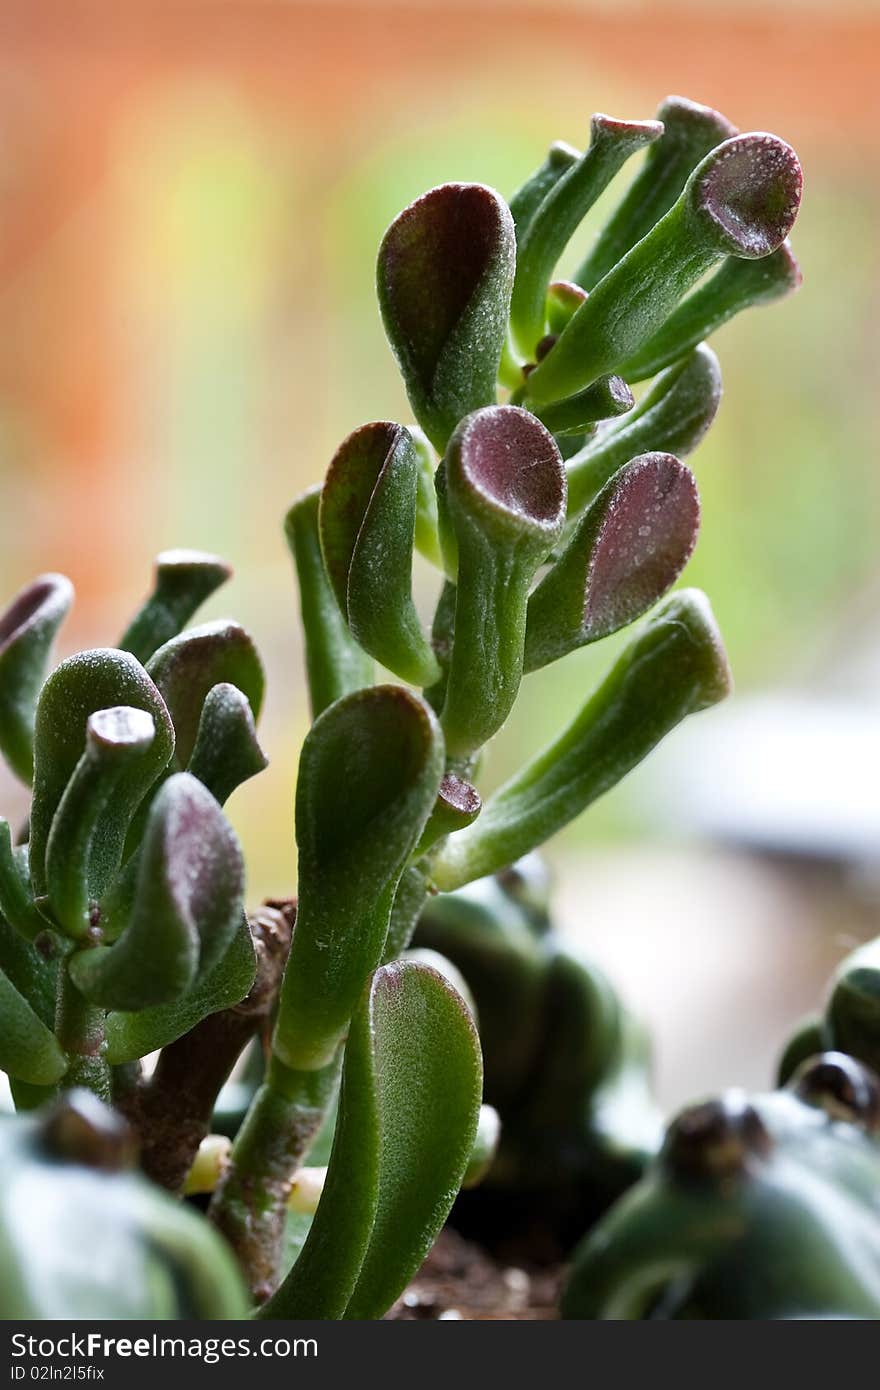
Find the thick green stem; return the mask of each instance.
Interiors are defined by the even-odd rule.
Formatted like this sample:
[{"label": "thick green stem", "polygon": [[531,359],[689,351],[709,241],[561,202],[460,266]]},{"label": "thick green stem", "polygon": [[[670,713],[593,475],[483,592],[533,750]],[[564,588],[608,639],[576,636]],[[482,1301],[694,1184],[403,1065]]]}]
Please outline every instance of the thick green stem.
[{"label": "thick green stem", "polygon": [[60,972],[55,1031],[58,1042],[69,1058],[69,1066],[61,1084],[62,1090],[81,1085],[109,1103],[111,1099],[111,1070],[103,1055],[103,1050],[106,1014],[102,1008],[88,1002],[71,980],[65,960]]},{"label": "thick green stem", "polygon": [[343,1049],[329,1066],[313,1071],[292,1070],[271,1057],[265,1079],[233,1144],[230,1166],[213,1199],[209,1216],[231,1243],[255,1303],[262,1304],[274,1290],[280,1276],[280,1261],[287,1199],[298,1168],[302,1165],[336,1095]]}]

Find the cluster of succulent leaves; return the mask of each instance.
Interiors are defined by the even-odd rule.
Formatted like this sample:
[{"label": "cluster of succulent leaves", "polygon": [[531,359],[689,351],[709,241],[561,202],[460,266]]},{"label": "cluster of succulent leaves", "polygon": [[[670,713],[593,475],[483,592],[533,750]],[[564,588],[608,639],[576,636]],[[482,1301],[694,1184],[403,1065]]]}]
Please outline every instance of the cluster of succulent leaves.
[{"label": "cluster of succulent leaves", "polygon": [[602,973],[553,928],[549,874],[539,855],[533,854],[499,873],[428,901],[417,928],[416,944],[435,950],[462,972],[475,1004],[484,1060],[484,1098],[500,1116],[500,1135],[493,1161],[480,1185],[461,1194],[453,1215],[461,1231],[501,1251],[527,1250],[533,1259],[554,1260],[568,1254],[573,1243],[619,1195],[636,1181],[659,1149],[663,1127],[652,1093],[650,1046],[646,1034]]},{"label": "cluster of succulent leaves", "polygon": [[[420,197],[391,224],[378,253],[379,308],[417,424],[378,421],[359,428],[340,445],[322,484],[292,505],[285,528],[298,575],[313,723],[300,755],[295,812],[299,896],[291,948],[268,1010],[262,1079],[234,1140],[207,1214],[227,1242],[261,1316],[381,1317],[434,1242],[477,1148],[483,1072],[474,1013],[490,1031],[503,980],[489,981],[472,1009],[443,963],[407,949],[427,900],[501,871],[541,845],[629,772],[680,720],[721,700],[729,688],[728,663],[706,598],[674,586],[696,544],[700,500],[686,457],[707,433],[720,401],[720,371],[705,337],[742,308],[780,298],[799,282],[787,238],[800,203],[801,173],[793,150],[776,136],[737,133],[718,112],[672,97],[648,123],[594,116],[585,152],[558,144],[509,203],[483,184],[447,184]],[[255,1001],[268,948],[244,910],[245,866],[222,803],[266,763],[254,730],[263,696],[263,671],[251,638],[234,622],[185,626],[229,572],[215,557],[177,551],[159,557],[154,590],[115,647],[72,656],[46,676],[53,637],[72,600],[69,582],[50,574],[23,590],[0,620],[0,750],[33,792],[29,822],[18,834],[0,822],[0,1059],[21,1112],[49,1102],[73,1129],[101,1130],[74,1088],[84,1088],[137,1119],[185,1057],[184,1094],[216,1044],[216,1024]],[[631,1071],[627,1024],[604,983],[547,943],[517,978],[527,993],[523,1022],[559,1000],[555,1082],[534,1094],[510,1143],[522,1147],[541,1126],[566,1130],[565,1108],[589,1098],[594,1133],[602,1131],[603,1082]],[[645,618],[567,729],[483,803],[478,787],[486,747],[508,719],[525,675]],[[285,1212],[294,1178],[335,1113],[334,1137],[321,1196],[299,1257],[286,1269]],[[552,278],[572,236],[617,172],[640,150],[644,163],[570,282]],[[424,627],[412,595],[415,550],[439,570],[436,612]],[[35,1119],[9,1143],[56,1154]],[[192,1261],[228,1258],[206,1231]],[[190,1123],[182,1152],[191,1161],[203,1131]],[[154,1081],[142,1073],[141,1059],[161,1049]],[[401,681],[374,683],[376,664]],[[179,1153],[170,1187],[183,1185]],[[637,402],[630,387],[652,378]]]}]

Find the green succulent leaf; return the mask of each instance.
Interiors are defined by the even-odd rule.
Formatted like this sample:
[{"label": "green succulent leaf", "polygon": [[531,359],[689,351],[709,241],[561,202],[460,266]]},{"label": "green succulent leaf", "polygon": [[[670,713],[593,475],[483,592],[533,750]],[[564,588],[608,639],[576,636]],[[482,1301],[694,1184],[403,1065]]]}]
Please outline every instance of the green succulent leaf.
[{"label": "green succulent leaf", "polygon": [[305,740],[300,760],[296,801],[296,830],[299,855],[298,914],[291,953],[282,988],[273,1047],[283,1063],[294,1070],[326,1067],[333,1060],[368,976],[382,958],[393,900],[401,876],[435,802],[443,771],[443,740],[434,714],[421,698],[401,687],[378,686],[344,697],[316,720]]},{"label": "green succulent leaf", "polygon": [[328,706],[349,693],[372,684],[374,678],[373,661],[352,635],[329,580],[321,549],[319,527],[320,487],[314,487],[301,496],[290,508],[285,519],[285,534],[297,571],[308,683],[312,717],[317,718]]},{"label": "green succulent leaf", "polygon": [[119,642],[120,649],[129,651],[145,664],[157,649],[179,633],[202,604],[232,576],[231,568],[220,557],[193,550],[180,549],[163,552],[156,559],[153,591],[145,601]]},{"label": "green succulent leaf", "polygon": [[720,637],[707,601],[699,591],[680,591],[665,600],[653,613],[567,730],[559,738],[486,801],[479,820],[449,840],[434,860],[431,874],[437,887],[445,891],[498,870],[543,843],[624,777],[686,716],[719,702],[730,690],[730,675]]},{"label": "green succulent leaf", "polygon": [[332,461],[320,497],[319,528],[326,569],[340,607],[360,645],[387,668],[416,685],[431,685],[438,677],[440,668],[422,631],[411,593],[412,561],[420,479],[423,468],[411,436],[405,428],[387,421],[361,426],[343,442]]},{"label": "green succulent leaf", "polygon": [[13,847],[9,823],[0,816],[0,915],[18,934],[31,941],[47,928],[48,922],[35,905],[30,877],[28,844]]},{"label": "green succulent leaf", "polygon": [[238,842],[213,795],[188,772],[172,776],[163,786],[152,804],[141,851],[132,919],[122,936],[112,946],[84,948],[71,957],[68,968],[76,987],[91,1001],[113,1010],[131,1011],[165,1004],[185,996],[198,978],[203,979],[216,966],[230,945],[241,919],[245,870]]},{"label": "green succulent leaf", "polygon": [[482,1072],[478,1039],[466,1004],[436,971],[413,962],[400,962],[376,970],[353,1020],[346,1050],[336,1134],[323,1194],[305,1245],[295,1266],[260,1317],[369,1319],[381,1317],[420,1266],[440,1230],[460,1186],[475,1144],[481,1095]]},{"label": "green succulent leaf", "polygon": [[441,782],[437,798],[413,857],[418,858],[441,838],[460,830],[473,823],[480,813],[482,802],[478,791],[472,784],[454,773],[450,772],[445,774]]},{"label": "green succulent leaf", "polygon": [[544,333],[546,293],[557,262],[586,214],[629,157],[662,135],[663,127],[657,121],[627,123],[598,113],[592,117],[590,145],[586,152],[555,181],[532,216],[527,227],[518,233],[516,276],[511,303],[510,320],[514,342],[523,354],[530,356]]},{"label": "green succulent leaf", "polygon": [[53,1033],[0,969],[0,1069],[11,1076],[28,1083],[43,1086],[57,1083],[67,1070],[68,1060]]},{"label": "green succulent leaf", "polygon": [[772,254],[787,238],[798,212],[803,179],[797,158],[790,146],[772,135],[753,133],[728,139],[706,156],[694,170],[675,204],[596,286],[545,357],[527,379],[528,399],[540,404],[571,396],[599,377],[616,371],[650,339],[689,289],[715,264],[728,255],[755,260]]},{"label": "green succulent leaf", "polygon": [[518,244],[522,239],[547,195],[558,182],[581,158],[581,152],[565,142],[557,141],[551,145],[543,162],[508,201],[515,228]]},{"label": "green succulent leaf", "polygon": [[577,284],[590,291],[637,242],[641,240],[676,201],[688,177],[698,162],[720,143],[736,135],[736,129],[720,112],[678,96],[670,96],[661,103],[655,119],[663,125],[663,134],[648,150],[643,166],[615,211],[598,236],[594,245],[574,277]]},{"label": "green succulent leaf", "polygon": [[261,661],[251,638],[239,624],[224,619],[192,628],[171,639],[158,649],[149,661],[147,669],[170,712],[176,736],[175,761],[178,769],[184,769],[193,755],[205,700],[216,684],[233,684],[248,699],[255,722],[259,717],[263,699],[265,679]]},{"label": "green succulent leaf", "polygon": [[570,281],[559,280],[551,283],[548,288],[546,306],[546,319],[549,333],[554,340],[564,329],[570,320],[587,298],[587,293],[578,285]]},{"label": "green succulent leaf", "polygon": [[511,899],[495,876],[473,882],[456,891],[429,896],[420,919],[415,939],[419,946],[431,948],[454,963],[464,976],[474,996],[484,1057],[486,1096],[505,1111],[519,1102],[531,1077],[540,1075],[540,1053],[546,968],[545,949],[527,914]]},{"label": "green succulent leaf", "polygon": [[47,932],[41,937],[38,946],[24,938],[0,915],[0,970],[48,1028],[53,1029],[56,1015],[57,983],[59,953],[56,944]]},{"label": "green succulent leaf", "polygon": [[569,530],[586,507],[623,465],[636,456],[656,452],[664,452],[683,458],[691,454],[701,442],[715,418],[721,400],[721,376],[717,356],[703,343],[680,362],[663,372],[635,408],[620,421],[608,428],[567,461]]},{"label": "green succulent leaf", "polygon": [[249,699],[235,686],[227,682],[213,686],[204,701],[194,748],[186,770],[205,785],[222,807],[235,789],[268,767],[268,761],[258,741],[253,713]]},{"label": "green succulent leaf", "polygon": [[426,435],[417,426],[412,426],[409,431],[416,453],[418,465],[416,513],[414,539],[416,550],[435,567],[443,569],[443,560],[439,537],[438,505],[435,488],[434,479],[438,463],[436,455]]},{"label": "green succulent leaf", "polygon": [[760,260],[746,260],[735,257],[728,257],[708,280],[690,293],[657,331],[634,356],[621,365],[621,374],[631,383],[644,380],[679,360],[689,351],[744,309],[781,300],[798,289],[802,281],[801,270],[787,239],[774,253]]},{"label": "green succulent leaf", "polygon": [[48,892],[47,848],[52,826],[64,793],[86,749],[89,718],[98,711],[127,706],[151,715],[156,733],[145,755],[133,760],[94,827],[89,874],[89,895],[97,899],[104,893],[119,868],[129,824],[140,803],[169,762],[174,750],[174,732],[167,706],[143,666],[133,655],[112,648],[83,652],[62,662],[47,680],[41,692],[36,712],[34,786],[30,825],[30,869],[35,895],[42,896]]},{"label": "green succulent leaf", "polygon": [[533,415],[514,406],[496,406],[475,412],[460,423],[451,440],[444,466],[445,502],[456,539],[458,558],[453,644],[442,717],[448,755],[459,760],[473,753],[500,729],[511,710],[521,681],[528,591],[535,574],[561,534],[565,514],[566,488],[562,459],[554,439]]},{"label": "green succulent leaf", "polygon": [[535,412],[552,434],[564,436],[585,434],[598,421],[613,419],[631,411],[635,403],[635,399],[626,382],[619,375],[611,375],[598,379],[583,391],[567,399],[537,408]]},{"label": "green succulent leaf", "polygon": [[529,598],[525,650],[525,671],[535,670],[582,646],[605,637],[636,620],[659,600],[681,574],[696,544],[701,510],[695,481],[689,468],[670,454],[651,453],[632,460],[612,478],[590,506],[564,550]]},{"label": "green succulent leaf", "polygon": [[400,367],[413,411],[432,444],[442,453],[454,428],[463,415],[496,400],[496,381],[505,337],[515,265],[515,231],[508,207],[494,190],[479,184],[445,184],[428,192],[405,209],[388,228],[379,250],[377,277],[378,297],[386,332]]},{"label": "green succulent leaf", "polygon": [[[84,939],[90,932],[94,902],[92,887],[96,877],[94,861],[104,855],[104,846],[96,843],[96,832],[112,817],[118,803],[123,813],[131,802],[132,787],[139,789],[143,784],[143,763],[152,768],[150,753],[155,736],[155,724],[150,713],[126,705],[94,712],[87,721],[85,749],[73,772],[53,818],[46,850],[46,875],[48,903],[54,921],[70,937]],[[106,859],[100,868],[106,874]]]},{"label": "green succulent leaf", "polygon": [[256,971],[256,959],[253,941],[246,917],[242,912],[234,937],[223,958],[183,996],[167,1004],[134,1012],[109,1012],[106,1022],[106,1060],[113,1066],[134,1061],[174,1042],[210,1015],[235,1006],[247,995],[253,984]]},{"label": "green succulent leaf", "polygon": [[63,575],[46,573],[20,591],[0,617],[0,752],[16,775],[29,785],[33,777],[33,749],[35,712],[38,695],[44,680],[51,650],[56,634],[73,601],[73,587]]}]

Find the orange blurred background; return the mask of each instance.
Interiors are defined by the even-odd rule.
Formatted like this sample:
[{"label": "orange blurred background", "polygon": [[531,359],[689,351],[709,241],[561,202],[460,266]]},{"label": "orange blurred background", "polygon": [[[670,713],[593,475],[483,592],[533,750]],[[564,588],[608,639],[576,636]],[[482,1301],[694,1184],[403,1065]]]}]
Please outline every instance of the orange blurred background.
[{"label": "orange blurred background", "polygon": [[[744,691],[792,679],[821,686],[829,644],[863,640],[880,576],[877,554],[877,268],[880,15],[873,5],[806,3],[570,3],[296,0],[5,0],[0,28],[0,592],[8,594],[46,568],[67,572],[79,594],[61,649],[113,642],[147,586],[154,553],[178,544],[221,552],[237,572],[207,614],[233,613],[251,628],[267,660],[270,694],[263,734],[272,768],[237,796],[231,811],[249,852],[252,897],[289,890],[293,880],[292,787],[306,713],[293,581],[279,522],[293,495],[320,477],[339,439],[365,418],[409,417],[372,295],[375,251],[383,228],[404,204],[437,181],[477,178],[510,194],[556,137],[583,144],[593,110],[645,119],[671,91],[717,106],[742,128],[771,128],[798,147],[808,187],[795,242],[807,282],[797,299],[736,321],[717,340],[728,393],[716,429],[697,457],[705,528],[689,578],[711,593]],[[589,938],[651,1014],[658,965],[682,916],[731,918],[716,951],[686,933],[675,950],[704,952],[707,1019],[731,971],[763,1022],[739,1051],[729,1028],[695,1060],[685,1033],[667,1028],[668,1095],[743,1072],[746,1081],[768,1073],[766,1048],[813,997],[832,960],[865,926],[861,904],[818,906],[802,875],[784,882],[734,856],[681,860],[646,848],[636,832],[664,827],[662,809],[644,813],[640,775],[555,848],[567,903],[583,903],[582,874],[600,886]],[[535,676],[498,747],[497,767],[509,769],[577,707],[596,658],[582,654],[548,680]],[[783,965],[761,995],[763,916],[779,926]],[[655,1010],[660,1029],[698,986],[680,982]],[[616,909],[615,884],[645,871],[645,891]],[[3,813],[23,807],[20,791],[0,779]],[[650,950],[643,937],[646,902],[658,924]],[[608,917],[636,922],[608,937]]]}]

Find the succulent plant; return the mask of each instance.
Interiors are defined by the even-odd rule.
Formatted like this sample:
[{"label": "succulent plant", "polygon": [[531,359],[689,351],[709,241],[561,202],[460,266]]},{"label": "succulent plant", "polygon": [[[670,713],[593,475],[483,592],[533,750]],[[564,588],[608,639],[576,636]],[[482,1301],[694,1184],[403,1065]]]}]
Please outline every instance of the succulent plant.
[{"label": "succulent plant", "polygon": [[562,1306],[563,1317],[596,1319],[877,1319],[880,1309],[880,1079],[844,1053],[829,1052],[802,1063],[784,1090],[751,1098],[738,1091],[685,1110],[671,1123],[660,1155],[648,1174],[613,1207],[578,1249]]},{"label": "succulent plant", "polygon": [[564,1256],[589,1225],[639,1178],[659,1146],[663,1128],[652,1096],[648,1039],[599,969],[579,956],[554,929],[551,917],[549,874],[535,853],[491,877],[430,899],[419,921],[415,941],[441,953],[461,971],[474,998],[483,1051],[485,1100],[497,1110],[501,1123],[497,1150],[479,1186],[462,1193],[452,1214],[455,1225],[506,1255],[550,1262]]},{"label": "succulent plant", "polygon": [[[558,145],[510,203],[482,184],[446,184],[420,197],[391,224],[378,253],[378,303],[417,423],[369,422],[342,442],[322,484],[293,503],[284,526],[298,576],[313,723],[302,748],[296,790],[297,900],[246,912],[243,855],[221,805],[266,763],[256,735],[265,678],[252,638],[233,621],[185,626],[229,572],[216,557],[181,551],[159,557],[154,589],[116,646],[72,655],[47,675],[50,645],[72,597],[68,582],[50,574],[26,588],[0,619],[0,750],[33,792],[29,823],[18,836],[0,822],[0,1059],[21,1112],[83,1087],[129,1117],[147,1175],[179,1194],[209,1129],[218,1094],[235,1061],[257,1033],[265,1043],[261,1082],[220,1164],[207,1219],[228,1239],[253,1304],[270,1317],[380,1317],[420,1264],[464,1181],[486,1166],[492,1116],[480,1111],[482,1067],[473,1014],[449,974],[406,952],[427,899],[497,873],[540,846],[639,763],[681,720],[725,697],[730,673],[707,599],[690,589],[670,593],[695,544],[700,512],[694,476],[682,461],[708,429],[721,395],[717,359],[697,339],[740,307],[774,296],[733,264],[767,262],[784,246],[800,201],[800,170],[791,148],[771,135],[733,135],[720,115],[672,98],[655,121],[631,123],[596,115],[586,154]],[[525,674],[645,617],[569,727],[485,801],[477,788],[487,745],[508,720]],[[627,1066],[622,1020],[598,1028],[595,1053],[583,1031],[604,983],[555,948],[540,961],[541,990],[560,995],[559,1027],[570,1027],[583,1075],[567,1089],[562,1074],[529,1104],[564,1127],[564,1107],[591,1104],[598,1134],[601,1084]],[[554,280],[559,258],[584,215],[632,153],[650,147],[635,186],[598,240],[579,284]],[[293,1263],[286,1212],[335,1114],[334,1138],[311,1227]],[[415,548],[440,570],[434,619],[424,627],[412,595]],[[664,369],[638,404],[627,382],[644,378],[646,361]],[[407,684],[374,683],[374,662]],[[148,1076],[141,1059],[159,1050],[159,1062]],[[36,1121],[17,1119],[22,1144]]]}]

